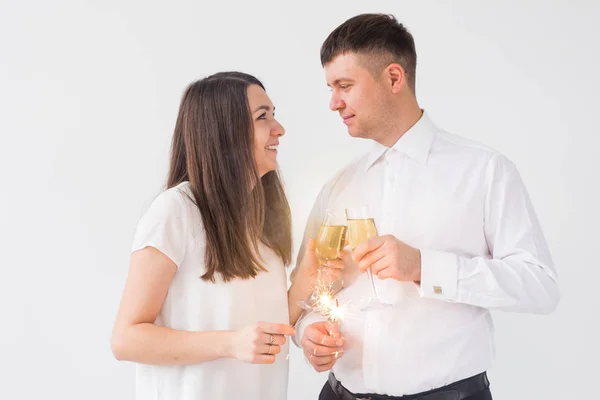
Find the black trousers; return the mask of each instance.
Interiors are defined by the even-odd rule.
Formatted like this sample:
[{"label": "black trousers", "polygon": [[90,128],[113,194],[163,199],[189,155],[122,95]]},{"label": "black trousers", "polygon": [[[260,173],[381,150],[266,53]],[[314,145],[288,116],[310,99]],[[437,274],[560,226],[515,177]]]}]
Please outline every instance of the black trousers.
[{"label": "black trousers", "polygon": [[[335,394],[328,382],[325,382],[325,384],[320,392],[318,400],[339,400],[339,398],[336,393]],[[465,399],[466,400],[493,400],[489,388]]]}]

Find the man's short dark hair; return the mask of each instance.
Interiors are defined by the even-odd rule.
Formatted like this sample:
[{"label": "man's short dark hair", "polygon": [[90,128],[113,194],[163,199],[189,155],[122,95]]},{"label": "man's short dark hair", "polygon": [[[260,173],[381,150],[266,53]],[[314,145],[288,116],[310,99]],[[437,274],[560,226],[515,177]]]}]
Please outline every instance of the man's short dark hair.
[{"label": "man's short dark hair", "polygon": [[335,29],[327,38],[322,45],[320,55],[323,67],[339,55],[351,52],[367,57],[366,67],[374,76],[378,76],[385,67],[392,63],[398,63],[403,67],[409,85],[414,93],[416,78],[416,63],[417,59],[414,41],[413,37],[403,24],[398,22],[393,15],[385,14],[361,14],[347,20]]}]

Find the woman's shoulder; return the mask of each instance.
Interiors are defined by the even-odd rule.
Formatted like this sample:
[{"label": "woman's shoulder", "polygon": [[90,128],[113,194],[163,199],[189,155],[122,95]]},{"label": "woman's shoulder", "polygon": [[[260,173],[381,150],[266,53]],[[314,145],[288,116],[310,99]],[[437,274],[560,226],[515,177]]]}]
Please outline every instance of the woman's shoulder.
[{"label": "woman's shoulder", "polygon": [[164,209],[165,211],[172,212],[182,212],[194,205],[193,195],[189,186],[189,182],[183,182],[175,186],[169,188],[160,193],[153,201],[151,207]]},{"label": "woman's shoulder", "polygon": [[132,246],[132,252],[150,246],[154,247],[169,257],[179,267],[184,260],[191,237],[194,232],[190,217],[189,205],[191,201],[188,197],[189,188],[183,183],[162,192],[155,197],[138,222]]},{"label": "woman's shoulder", "polygon": [[177,222],[182,225],[187,225],[187,222],[193,217],[195,204],[188,182],[183,182],[175,186],[166,189],[156,196],[143,211],[142,220],[153,221],[163,221],[167,220]]}]

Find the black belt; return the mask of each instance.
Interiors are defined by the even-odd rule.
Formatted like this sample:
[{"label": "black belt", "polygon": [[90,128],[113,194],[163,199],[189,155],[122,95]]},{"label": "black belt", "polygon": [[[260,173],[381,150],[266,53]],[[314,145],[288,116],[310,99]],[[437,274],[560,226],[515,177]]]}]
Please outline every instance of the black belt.
[{"label": "black belt", "polygon": [[337,380],[331,371],[328,378],[329,384],[340,400],[439,400],[461,400],[487,389],[489,386],[489,382],[485,372],[469,378],[432,390],[420,393],[403,396],[391,396],[379,394],[355,394],[349,391]]}]

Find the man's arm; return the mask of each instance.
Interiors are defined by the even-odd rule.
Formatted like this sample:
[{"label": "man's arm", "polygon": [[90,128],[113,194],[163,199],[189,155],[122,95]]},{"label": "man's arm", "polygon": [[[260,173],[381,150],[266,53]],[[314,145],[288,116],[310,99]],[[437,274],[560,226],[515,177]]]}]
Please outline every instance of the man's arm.
[{"label": "man's arm", "polygon": [[486,175],[486,199],[483,229],[491,257],[468,257],[436,249],[416,249],[390,235],[375,237],[358,246],[352,256],[359,263],[359,267],[363,272],[368,268],[381,279],[395,279],[401,281],[414,281],[423,297],[464,303],[486,308],[493,308],[519,312],[548,313],[555,309],[559,299],[557,276],[544,236],[519,173],[511,162],[502,156],[493,156],[489,163]]},{"label": "man's arm", "polygon": [[470,258],[443,251],[421,249],[421,278],[420,289],[422,296],[465,303],[487,308],[494,308],[517,312],[548,313],[555,309],[560,297],[557,282],[557,276],[548,247],[524,184],[514,164],[501,155],[494,155],[490,161],[486,175],[487,189],[484,222],[484,231],[492,259],[480,257]]}]

